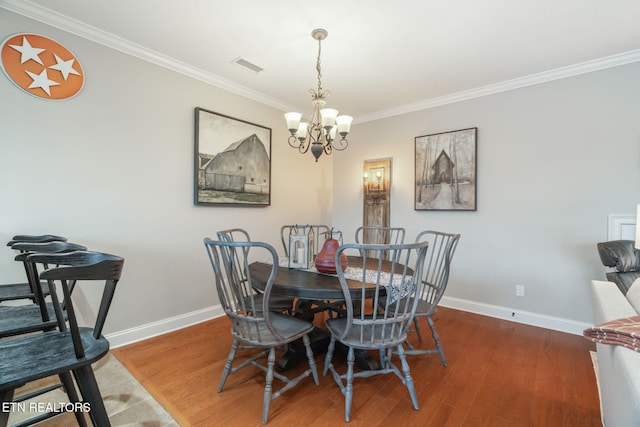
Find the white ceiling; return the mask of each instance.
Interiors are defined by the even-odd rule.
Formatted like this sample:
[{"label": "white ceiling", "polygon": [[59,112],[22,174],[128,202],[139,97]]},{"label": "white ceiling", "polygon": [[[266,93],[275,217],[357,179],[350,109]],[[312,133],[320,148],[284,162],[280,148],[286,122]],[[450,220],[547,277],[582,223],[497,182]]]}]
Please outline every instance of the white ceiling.
[{"label": "white ceiling", "polygon": [[[309,89],[317,87],[316,70],[317,42],[309,35],[314,28],[323,27],[330,34],[322,44],[323,88],[332,91],[327,104],[362,121],[417,110],[454,101],[640,60],[640,0],[395,0],[326,0],[314,2],[302,0],[117,0],[102,1],[75,0],[0,0],[2,7],[157,63],[285,110],[294,109],[304,113],[311,109]],[[238,56],[263,68],[257,75],[232,63]]]}]

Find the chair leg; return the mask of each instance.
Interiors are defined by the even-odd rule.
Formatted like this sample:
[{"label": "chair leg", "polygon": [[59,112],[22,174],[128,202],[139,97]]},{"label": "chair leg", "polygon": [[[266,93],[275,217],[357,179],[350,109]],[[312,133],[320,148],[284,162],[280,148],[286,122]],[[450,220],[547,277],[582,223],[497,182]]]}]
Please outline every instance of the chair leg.
[{"label": "chair leg", "polygon": [[94,373],[90,364],[79,368],[73,371],[75,378],[81,393],[85,401],[89,403],[90,407],[90,416],[94,426],[97,427],[110,427],[110,423]]},{"label": "chair leg", "polygon": [[304,334],[303,338],[303,342],[306,349],[306,353],[313,378],[316,385],[320,385],[319,384],[318,374],[313,352],[311,348],[309,336]]},{"label": "chair leg", "polygon": [[413,406],[415,410],[419,410],[419,407],[416,393],[413,381],[410,373],[410,369],[408,364],[406,358],[402,344],[397,347],[400,360],[401,360],[402,368],[404,375],[404,382],[409,392],[412,402]]},{"label": "chair leg", "polygon": [[221,379],[218,388],[218,392],[222,391],[227,378],[231,370],[237,349],[239,348],[239,342],[236,340],[234,340],[231,349],[224,367]]},{"label": "chair leg", "polygon": [[427,321],[429,326],[431,330],[432,336],[439,354],[442,362],[446,368],[447,364],[442,345],[441,344],[433,321],[430,316],[427,316]]},{"label": "chair leg", "polygon": [[10,407],[8,411],[4,411],[6,402],[7,403],[13,402],[14,389],[8,389],[10,390],[0,391],[0,427],[7,427],[10,414]]},{"label": "chair leg", "polygon": [[323,372],[323,376],[326,376],[330,365],[335,347],[335,337],[331,336],[327,351],[325,358],[325,360]]},{"label": "chair leg", "polygon": [[345,421],[350,423],[350,414],[353,396],[353,380],[354,378],[353,373],[355,361],[355,356],[353,347],[349,347],[347,358],[347,364],[346,385],[344,393],[345,395]]},{"label": "chair leg", "polygon": [[415,316],[414,319],[414,325],[416,333],[418,337],[418,341],[421,342],[422,342],[422,335],[418,320],[419,319],[418,316]]},{"label": "chair leg", "polygon": [[[76,403],[81,402],[78,395],[71,374],[68,372],[59,374],[59,377],[66,393],[71,403]],[[86,419],[82,411],[77,410],[73,412],[79,425],[81,427],[87,427]]]},{"label": "chair leg", "polygon": [[267,424],[268,418],[269,409],[272,393],[272,384],[274,375],[275,357],[275,348],[273,347],[269,349],[268,361],[264,394],[263,403],[263,416],[262,420],[263,424]]}]

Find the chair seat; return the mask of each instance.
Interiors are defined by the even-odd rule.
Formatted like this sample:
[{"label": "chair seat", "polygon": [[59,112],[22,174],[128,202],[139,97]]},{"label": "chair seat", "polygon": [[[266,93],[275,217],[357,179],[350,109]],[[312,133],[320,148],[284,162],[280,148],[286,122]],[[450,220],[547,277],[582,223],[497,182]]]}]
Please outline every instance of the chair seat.
[{"label": "chair seat", "polygon": [[269,300],[270,309],[275,310],[291,310],[293,305],[293,298],[285,296],[275,294],[271,293]]},{"label": "chair seat", "polygon": [[306,334],[310,333],[314,328],[314,324],[291,316],[274,313],[270,313],[270,317],[272,326],[285,340],[281,340],[275,337],[267,327],[265,322],[257,323],[251,327],[249,331],[243,329],[245,336],[234,334],[235,337],[241,341],[248,343],[254,346],[263,347],[273,346],[275,344],[285,344],[295,340]]},{"label": "chair seat", "polygon": [[25,305],[0,308],[0,337],[4,337],[16,335],[48,329],[57,325],[54,309],[52,303],[46,304],[50,320],[43,323],[39,305],[35,304],[25,304]]},{"label": "chair seat", "polygon": [[384,348],[396,346],[405,341],[406,337],[406,332],[399,335],[389,334],[390,329],[394,325],[387,325],[387,330],[383,332],[383,328],[381,324],[371,325],[359,325],[354,323],[345,337],[341,338],[347,326],[347,318],[343,317],[333,318],[324,321],[327,327],[333,336],[344,345],[358,349],[367,349]]},{"label": "chair seat", "polygon": [[[17,283],[13,284],[4,284],[0,285],[0,301],[14,300],[23,299],[32,299],[34,296],[30,286],[28,283]],[[42,287],[43,289],[47,289],[46,282]],[[48,291],[44,294],[47,295]]]},{"label": "chair seat", "polygon": [[[427,301],[420,299],[418,302],[415,315],[418,316],[429,316],[435,314],[437,311],[437,305]],[[395,310],[397,304],[393,303],[389,305],[389,310]],[[381,299],[379,306],[384,309],[385,304],[385,300]],[[411,303],[413,303],[413,299],[411,299]]]},{"label": "chair seat", "polygon": [[[269,310],[279,312],[291,312],[293,309],[294,298],[284,296],[273,294],[271,294],[269,301]],[[252,303],[255,307],[256,313],[262,313],[263,309],[263,298],[253,298],[253,302],[251,296],[245,297],[245,303],[247,307],[251,307]]]},{"label": "chair seat", "polygon": [[0,360],[0,390],[15,389],[29,382],[88,365],[102,358],[109,351],[109,342],[103,337],[97,340],[92,337],[93,329],[89,328],[80,328],[80,332],[85,351],[85,357],[81,359],[76,358],[70,332],[61,333],[57,331],[53,331],[0,341],[0,352],[2,356]]}]

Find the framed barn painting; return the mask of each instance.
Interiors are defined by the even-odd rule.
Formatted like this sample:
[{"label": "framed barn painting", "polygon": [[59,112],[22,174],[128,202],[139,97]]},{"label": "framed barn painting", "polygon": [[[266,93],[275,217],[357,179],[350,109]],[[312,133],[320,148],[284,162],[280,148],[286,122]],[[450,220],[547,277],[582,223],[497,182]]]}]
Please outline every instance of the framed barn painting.
[{"label": "framed barn painting", "polygon": [[266,127],[197,107],[195,111],[195,204],[211,206],[246,206],[261,207],[270,205],[271,145],[271,129]]},{"label": "framed barn painting", "polygon": [[447,132],[421,136],[415,138],[415,210],[448,211],[475,211],[477,207],[477,128],[471,128]]}]

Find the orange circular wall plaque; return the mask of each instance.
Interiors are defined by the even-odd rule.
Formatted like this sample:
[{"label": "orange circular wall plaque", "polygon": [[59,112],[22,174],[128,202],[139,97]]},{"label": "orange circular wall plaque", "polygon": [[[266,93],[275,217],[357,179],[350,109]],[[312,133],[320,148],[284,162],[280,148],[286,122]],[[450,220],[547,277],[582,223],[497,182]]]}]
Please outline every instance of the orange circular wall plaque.
[{"label": "orange circular wall plaque", "polygon": [[54,100],[60,100],[73,97],[82,89],[84,82],[84,75],[82,67],[76,57],[62,45],[44,36],[33,34],[19,34],[8,37],[2,44],[0,50],[2,69],[9,79],[22,90],[37,97]]}]

